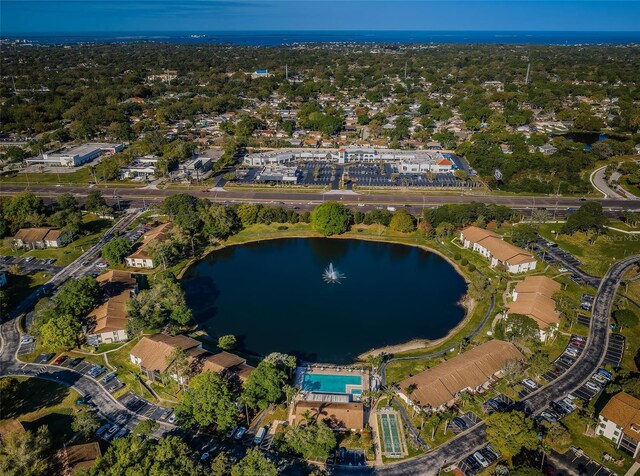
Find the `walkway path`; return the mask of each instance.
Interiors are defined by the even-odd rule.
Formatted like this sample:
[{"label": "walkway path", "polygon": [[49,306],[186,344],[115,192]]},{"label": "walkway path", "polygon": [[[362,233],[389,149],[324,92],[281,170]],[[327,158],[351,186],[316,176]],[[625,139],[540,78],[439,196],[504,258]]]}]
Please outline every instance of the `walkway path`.
[{"label": "walkway path", "polygon": [[596,170],[591,173],[590,177],[590,181],[594,188],[602,194],[606,198],[624,198],[622,195],[612,189],[605,178],[605,171],[608,166],[603,166]]}]

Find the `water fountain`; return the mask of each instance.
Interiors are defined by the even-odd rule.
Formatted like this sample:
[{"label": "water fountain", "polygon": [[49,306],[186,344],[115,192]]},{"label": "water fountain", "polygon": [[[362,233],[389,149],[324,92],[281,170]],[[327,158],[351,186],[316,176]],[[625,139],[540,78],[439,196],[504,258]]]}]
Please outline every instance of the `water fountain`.
[{"label": "water fountain", "polygon": [[344,274],[339,272],[338,270],[334,268],[331,262],[328,267],[324,271],[323,276],[323,280],[327,283],[332,284],[337,283],[339,284],[341,279],[346,278]]}]

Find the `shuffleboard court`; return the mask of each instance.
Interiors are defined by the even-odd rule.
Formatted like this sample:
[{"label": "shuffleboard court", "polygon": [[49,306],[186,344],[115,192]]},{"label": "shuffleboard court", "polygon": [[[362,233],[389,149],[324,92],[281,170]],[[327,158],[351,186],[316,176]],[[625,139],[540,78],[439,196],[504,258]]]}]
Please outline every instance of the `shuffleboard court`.
[{"label": "shuffleboard court", "polygon": [[380,430],[383,442],[385,453],[390,456],[402,456],[403,451],[397,417],[396,413],[385,413],[387,412],[379,414],[380,418],[381,426]]}]

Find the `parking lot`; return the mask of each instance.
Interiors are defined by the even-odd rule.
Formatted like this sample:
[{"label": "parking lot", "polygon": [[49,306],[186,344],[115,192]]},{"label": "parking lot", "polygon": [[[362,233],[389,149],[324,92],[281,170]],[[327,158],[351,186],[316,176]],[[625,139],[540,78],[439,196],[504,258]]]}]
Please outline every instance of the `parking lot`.
[{"label": "parking lot", "polygon": [[455,422],[448,425],[448,429],[457,434],[464,432],[472,428],[482,422],[481,418],[473,412],[470,411],[458,417],[463,421],[466,426],[462,426],[455,423]]},{"label": "parking lot", "polygon": [[555,471],[546,473],[556,475],[566,474],[570,475],[577,474],[584,476],[614,476],[615,473],[588,457],[579,449],[572,447],[566,453],[561,454],[554,451],[550,455],[550,461]]},{"label": "parking lot", "polygon": [[[567,371],[575,362],[580,354],[581,355],[583,347],[581,346],[574,346],[576,350],[574,353],[576,355],[569,355],[567,352],[567,348],[571,346],[569,344],[564,352],[557,358],[553,362],[553,368],[542,376],[546,381],[551,382]],[[573,334],[570,339],[570,341],[576,339],[585,339],[584,337]]]},{"label": "parking lot", "polygon": [[615,369],[619,368],[624,353],[625,345],[625,339],[623,335],[613,333],[615,334],[611,334],[609,340],[603,363],[605,365],[611,365]]},{"label": "parking lot", "polygon": [[63,268],[54,264],[56,260],[53,258],[36,258],[32,256],[0,256],[0,271],[6,271],[13,266],[18,266],[21,272],[25,274],[35,272],[45,272],[53,275],[58,273]]},{"label": "parking lot", "polygon": [[139,415],[158,421],[167,421],[170,416],[173,412],[173,409],[158,406],[147,401],[132,392],[128,392],[117,399],[128,409]]},{"label": "parking lot", "polygon": [[490,444],[488,444],[478,451],[460,461],[456,464],[457,468],[466,476],[472,476],[482,471],[485,464],[488,466],[494,464],[501,457],[501,453]]}]

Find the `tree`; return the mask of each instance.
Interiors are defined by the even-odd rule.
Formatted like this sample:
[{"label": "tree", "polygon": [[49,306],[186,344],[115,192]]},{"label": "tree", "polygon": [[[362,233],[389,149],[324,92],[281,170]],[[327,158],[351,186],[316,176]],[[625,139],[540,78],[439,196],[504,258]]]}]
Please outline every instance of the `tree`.
[{"label": "tree", "polygon": [[56,206],[57,210],[48,220],[52,225],[59,227],[73,235],[75,235],[79,233],[82,227],[82,216],[78,202],[72,194],[66,193],[58,197]]},{"label": "tree", "polygon": [[213,372],[206,371],[191,379],[189,386],[185,392],[183,400],[176,408],[176,416],[188,427],[204,427],[216,423],[218,432],[223,433],[234,425],[236,414],[236,409],[233,396],[229,388],[228,382],[221,376]]},{"label": "tree", "polygon": [[89,437],[99,428],[100,424],[99,420],[92,413],[85,411],[74,414],[73,420],[71,426],[73,431],[79,433],[85,437]]},{"label": "tree", "polygon": [[199,201],[197,198],[187,194],[177,194],[167,197],[164,201],[162,207],[162,211],[168,215],[174,224],[186,231],[193,233],[201,229],[202,223],[198,213],[198,207]]},{"label": "tree", "polygon": [[239,218],[241,222],[242,226],[246,227],[258,223],[259,215],[260,211],[263,207],[262,205],[258,204],[243,203],[238,205],[236,209],[236,213]]},{"label": "tree", "polygon": [[229,456],[226,452],[222,451],[212,460],[210,468],[210,476],[225,476],[229,474],[231,466],[231,461]]},{"label": "tree", "polygon": [[58,313],[65,314],[75,318],[79,318],[83,317],[94,308],[102,294],[102,289],[94,278],[87,276],[81,278],[68,281],[61,289],[54,299]]},{"label": "tree", "polygon": [[13,234],[23,227],[38,226],[44,222],[44,206],[41,198],[38,197],[28,190],[24,192],[20,192],[3,205],[3,214],[8,220],[10,224],[10,232]]},{"label": "tree", "polygon": [[93,190],[88,193],[85,203],[85,210],[95,213],[102,214],[109,208],[104,198],[99,190]]},{"label": "tree", "polygon": [[502,452],[505,457],[509,460],[523,449],[533,450],[537,448],[538,443],[537,434],[534,428],[533,420],[525,416],[525,414],[519,411],[513,411],[511,412],[494,412],[486,418],[486,430],[488,439],[495,448]]},{"label": "tree", "polygon": [[413,216],[403,209],[400,209],[393,213],[389,226],[391,230],[400,232],[405,233],[409,233],[415,231],[415,221]]},{"label": "tree", "polygon": [[61,314],[54,317],[42,325],[39,332],[42,338],[43,346],[48,350],[65,349],[69,349],[73,347],[77,344],[77,336],[81,329],[81,325],[80,320],[68,314]]},{"label": "tree", "polygon": [[528,362],[529,366],[529,371],[537,377],[539,377],[552,369],[552,364],[550,363],[549,354],[543,351],[536,351],[531,357]]},{"label": "tree", "polygon": [[608,223],[608,220],[604,214],[603,208],[601,204],[596,202],[587,202],[576,211],[568,215],[566,222],[562,228],[562,233],[569,234],[573,234],[578,231],[586,232],[593,231],[596,233],[600,233],[604,230],[604,226]]},{"label": "tree", "polygon": [[504,335],[506,339],[512,342],[519,342],[523,343],[529,341],[538,341],[540,336],[538,325],[534,319],[522,314],[511,313],[499,323],[504,331]]},{"label": "tree", "polygon": [[237,343],[237,338],[233,335],[224,335],[219,338],[218,343],[218,347],[224,350],[229,351],[227,350],[232,350],[236,347]]},{"label": "tree", "polygon": [[233,466],[231,473],[232,476],[278,476],[278,471],[277,466],[266,458],[262,452],[257,448],[250,448],[240,462]]},{"label": "tree", "polygon": [[133,249],[129,240],[125,238],[117,238],[109,241],[102,249],[101,254],[104,259],[108,261],[110,265],[114,266],[123,262],[124,258],[130,254]]},{"label": "tree", "polygon": [[526,224],[515,227],[512,233],[512,241],[516,244],[520,246],[524,247],[528,249],[532,243],[536,242],[538,238],[538,232],[533,226]]},{"label": "tree", "polygon": [[638,325],[639,321],[638,315],[630,309],[618,309],[612,314],[617,324],[621,329],[626,328],[634,327]]},{"label": "tree", "polygon": [[149,419],[142,419],[134,428],[132,433],[136,436],[149,436],[155,432],[159,426],[156,420]]},{"label": "tree", "polygon": [[344,233],[349,230],[351,219],[351,215],[348,209],[338,202],[330,201],[316,207],[311,214],[311,224],[314,230],[326,236]]},{"label": "tree", "polygon": [[250,407],[254,409],[259,408],[263,410],[267,408],[269,404],[281,401],[285,394],[285,390],[287,379],[287,374],[280,368],[276,364],[263,360],[249,376],[244,384],[243,401]]},{"label": "tree", "polygon": [[200,207],[200,217],[203,223],[202,233],[210,239],[217,240],[224,239],[240,230],[241,226],[240,220],[233,209],[222,205],[207,204]]},{"label": "tree", "polygon": [[49,462],[47,457],[51,444],[48,427],[44,425],[39,427],[36,431],[14,431],[4,435],[0,447],[0,473],[7,476],[43,476],[49,473]]},{"label": "tree", "polygon": [[293,451],[300,454],[306,459],[316,459],[325,460],[336,445],[336,439],[333,431],[323,421],[311,421],[305,424],[300,424],[293,427],[285,433],[285,441]]},{"label": "tree", "polygon": [[180,347],[176,347],[165,357],[165,362],[167,365],[167,373],[171,376],[176,376],[180,384],[183,385],[186,379],[189,368],[189,360],[185,351]]}]

